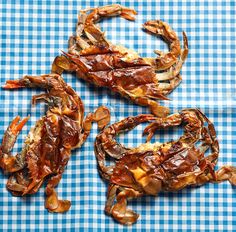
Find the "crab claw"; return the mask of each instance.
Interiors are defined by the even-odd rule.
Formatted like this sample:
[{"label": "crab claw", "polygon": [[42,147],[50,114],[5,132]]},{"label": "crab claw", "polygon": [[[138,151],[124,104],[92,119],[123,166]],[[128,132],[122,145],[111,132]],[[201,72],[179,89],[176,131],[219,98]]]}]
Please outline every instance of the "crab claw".
[{"label": "crab claw", "polygon": [[25,118],[20,122],[20,116],[16,116],[13,120],[11,124],[9,126],[3,137],[2,142],[2,144],[1,149],[3,153],[7,154],[11,151],[13,147],[17,137],[19,133],[22,129],[24,125],[25,125],[29,118],[29,116]]},{"label": "crab claw", "polygon": [[5,85],[3,86],[2,87],[2,88],[7,89],[14,89],[21,88],[25,87],[25,84],[20,80],[7,80]]},{"label": "crab claw", "polygon": [[31,116],[29,116],[25,118],[20,122],[19,123],[20,117],[21,116],[16,116],[15,118],[10,125],[9,128],[13,134],[18,135],[20,131],[21,131],[23,127],[30,117]]},{"label": "crab claw", "polygon": [[10,151],[11,151],[14,145],[18,135],[21,130],[28,120],[29,116],[25,118],[20,122],[19,123],[20,118],[18,115],[12,122],[9,126],[4,135],[2,140],[2,144],[0,150],[0,167],[6,172],[15,172],[23,168],[24,164],[21,162],[20,158],[16,159],[16,157],[11,155],[10,156]]}]

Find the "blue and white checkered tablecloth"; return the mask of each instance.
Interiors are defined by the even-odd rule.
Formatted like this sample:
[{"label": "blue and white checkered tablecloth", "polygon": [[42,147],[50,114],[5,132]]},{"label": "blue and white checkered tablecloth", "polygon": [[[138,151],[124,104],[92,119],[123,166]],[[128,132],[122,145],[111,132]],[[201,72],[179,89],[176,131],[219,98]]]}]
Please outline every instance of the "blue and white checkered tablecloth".
[{"label": "blue and white checkered tablecloth", "polygon": [[[12,197],[5,187],[7,177],[0,173],[0,227],[3,231],[20,229],[41,231],[54,229],[60,231],[109,231],[165,231],[169,230],[200,231],[227,231],[236,230],[236,190],[227,182],[219,184],[208,184],[198,188],[194,187],[185,189],[177,193],[162,193],[157,197],[146,197],[130,202],[131,207],[141,215],[138,222],[132,226],[126,227],[118,224],[111,218],[105,215],[103,211],[106,199],[107,184],[102,181],[98,174],[93,148],[93,142],[98,131],[95,125],[91,134],[81,149],[74,150],[62,179],[57,189],[61,198],[71,200],[72,204],[70,211],[64,214],[52,214],[47,212],[44,207],[44,185],[37,194],[22,198]],[[173,101],[161,103],[170,107],[172,112],[188,107],[200,107],[215,124],[220,144],[220,154],[218,167],[224,164],[236,165],[236,99],[235,95],[236,85],[236,38],[235,1],[202,1],[139,0],[121,1],[117,3],[137,9],[138,13],[136,22],[129,22],[119,17],[105,20],[100,24],[107,33],[107,38],[116,44],[121,44],[137,51],[143,56],[154,56],[153,49],[167,50],[163,41],[142,31],[140,26],[146,21],[152,19],[160,19],[169,23],[182,39],[181,33],[183,29],[188,35],[190,52],[187,61],[182,69],[183,83],[169,96]],[[26,74],[42,74],[50,72],[50,66],[55,56],[59,55],[61,50],[67,50],[67,39],[74,32],[78,13],[80,9],[115,3],[111,1],[59,0],[20,0],[1,0],[0,5],[0,70],[1,86],[7,79],[16,79]],[[39,117],[44,115],[46,108],[44,104],[39,104],[35,107],[31,107],[31,96],[41,91],[25,89],[17,91],[0,91],[0,131],[1,137],[14,116],[19,115],[24,117],[30,114],[31,118],[20,135],[14,149],[15,153],[21,149],[26,135]],[[111,108],[113,122],[130,115],[150,112],[147,108],[135,105],[108,90],[95,87],[75,78],[73,74],[64,74],[65,81],[74,88],[81,97],[86,107],[86,113],[93,110],[99,105],[103,104]],[[144,127],[139,127],[128,134],[120,135],[120,141],[130,146],[136,146],[144,140],[139,135]],[[181,133],[180,129],[155,135],[156,140],[165,141],[175,138]]]}]

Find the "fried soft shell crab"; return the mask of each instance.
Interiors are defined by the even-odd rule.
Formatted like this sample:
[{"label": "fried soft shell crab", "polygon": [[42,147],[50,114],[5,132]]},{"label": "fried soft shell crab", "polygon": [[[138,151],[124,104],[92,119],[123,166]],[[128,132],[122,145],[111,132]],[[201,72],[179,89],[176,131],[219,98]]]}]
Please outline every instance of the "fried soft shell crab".
[{"label": "fried soft shell crab", "polygon": [[[95,146],[95,152],[98,164],[99,171],[103,179],[109,182],[105,212],[121,223],[124,224],[133,224],[137,220],[139,215],[127,207],[127,200],[147,195],[156,195],[161,191],[177,191],[191,185],[202,185],[208,182],[214,183],[228,180],[231,184],[236,185],[236,168],[231,166],[223,166],[217,171],[214,170],[219,154],[219,146],[214,127],[207,117],[198,109],[187,109],[164,118],[157,118],[152,115],[139,115],[135,117],[128,117],[106,128],[96,137]],[[144,134],[147,134],[147,142],[135,148],[126,148],[115,140],[115,136],[120,133],[132,129],[141,123],[151,121],[151,124],[145,128]],[[170,127],[181,126],[184,128],[184,134],[178,139],[174,141],[162,143],[157,142],[153,143],[149,142],[156,130]],[[106,165],[106,160],[109,156],[115,160],[115,164],[110,166]],[[207,156],[203,155],[210,149],[210,154]]]},{"label": "fried soft shell crab", "polygon": [[178,37],[168,24],[159,20],[155,20],[147,21],[143,26],[146,31],[152,34],[162,37],[168,44],[170,51],[166,53],[159,51],[154,51],[158,54],[158,58],[142,58],[135,52],[122,46],[114,45],[105,38],[104,34],[95,23],[106,17],[120,16],[131,21],[135,19],[136,11],[116,4],[112,5],[84,10],[82,10],[79,16],[77,25],[76,34],[69,39],[69,48],[68,53],[64,52],[64,56],[59,56],[55,58],[52,68],[52,72],[61,74],[65,70],[75,72],[78,77],[96,85],[106,87],[118,93],[136,103],[143,106],[149,106],[153,114],[162,117],[169,115],[169,109],[158,104],[156,100],[167,100],[167,95],[178,86],[181,81],[180,71],[188,53],[188,43],[186,34],[183,31],[184,48],[181,50],[180,42]]},{"label": "fried soft shell crab", "polygon": [[102,106],[97,109],[95,113],[90,113],[84,120],[84,107],[80,98],[72,88],[65,83],[61,76],[53,74],[38,76],[26,76],[19,80],[9,80],[4,87],[5,89],[28,88],[42,88],[48,92],[39,95],[33,96],[32,103],[34,104],[39,100],[44,100],[48,105],[48,110],[45,116],[41,117],[36,123],[35,127],[31,129],[26,139],[21,153],[14,156],[10,154],[19,133],[29,118],[25,118],[19,123],[20,118],[18,115],[10,124],[3,137],[0,149],[0,166],[4,172],[10,174],[7,184],[7,188],[14,196],[23,196],[27,194],[35,194],[39,189],[44,181],[48,180],[46,190],[46,196],[45,207],[51,212],[64,212],[70,209],[71,203],[67,200],[59,200],[56,193],[55,188],[60,181],[65,168],[70,158],[71,150],[78,148],[84,143],[90,132],[92,121],[98,122],[98,126],[102,128],[109,122],[110,118],[108,109]]}]

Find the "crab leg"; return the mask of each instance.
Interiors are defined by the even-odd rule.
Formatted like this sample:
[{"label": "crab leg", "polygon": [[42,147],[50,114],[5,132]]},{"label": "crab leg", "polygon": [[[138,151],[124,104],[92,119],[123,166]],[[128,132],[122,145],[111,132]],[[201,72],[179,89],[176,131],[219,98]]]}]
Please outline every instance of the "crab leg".
[{"label": "crab leg", "polygon": [[[14,89],[27,87],[28,88],[35,88],[48,89],[46,90],[50,91],[50,89],[54,87],[55,82],[61,82],[62,84],[61,77],[61,76],[57,74],[43,74],[45,75],[36,76],[32,76],[28,75],[24,76],[20,79],[16,80],[7,80],[6,83],[2,88],[7,89]],[[71,91],[73,91],[72,89]],[[37,96],[36,97],[37,99]]]},{"label": "crab leg", "polygon": [[[213,124],[201,111],[197,109],[196,111],[204,124],[205,121],[207,123],[207,127],[203,127],[201,134],[202,134],[202,139],[203,143],[200,149],[204,149],[202,151],[203,155],[206,150],[207,150],[207,147],[211,148],[212,153],[205,158],[213,165],[213,168],[216,164],[218,159],[219,153],[219,143],[216,137],[216,132]],[[205,148],[205,151],[204,150]]]},{"label": "crab leg", "polygon": [[[138,88],[136,88],[131,94],[131,91],[127,91],[121,87],[119,86],[118,85],[118,89],[121,94],[129,99],[135,103],[142,106],[148,106],[153,114],[158,117],[164,117],[169,114],[169,108],[162,106],[157,102],[153,100],[152,100],[146,96],[144,97],[136,96],[134,92],[135,90],[138,91]],[[159,97],[159,99],[165,100],[169,100],[165,96],[160,94]]]},{"label": "crab leg", "polygon": [[[219,145],[218,141],[216,137],[216,132],[214,126],[206,116],[199,110],[197,110],[199,117],[202,117],[202,121],[207,122],[208,126],[203,128],[206,129],[202,131],[203,143],[203,147],[207,146],[211,148],[212,153],[206,157],[206,160],[211,163],[209,164],[211,171],[210,170],[211,173],[209,181],[216,183],[228,180],[232,185],[236,185],[236,168],[232,166],[224,166],[215,172],[213,169],[215,166],[217,162],[219,153]],[[209,174],[208,177],[209,179]]]},{"label": "crab leg", "polygon": [[70,53],[79,54],[78,50],[89,48],[89,43],[83,38],[82,37],[84,29],[85,19],[86,21],[87,16],[86,14],[81,12],[81,13],[78,17],[78,22],[76,28],[76,34],[75,36],[71,36],[68,41],[68,50]]},{"label": "crab leg", "polygon": [[43,94],[34,95],[32,98],[32,105],[35,105],[37,101],[41,100],[45,100],[43,101],[47,102],[49,98],[49,95],[46,93],[41,93]]},{"label": "crab leg", "polygon": [[146,142],[149,142],[153,136],[156,130],[163,128],[161,129],[163,129],[180,125],[182,123],[182,119],[180,114],[178,113],[174,114],[173,114],[165,118],[158,118],[153,122],[150,124],[145,128],[143,133],[148,135],[147,136]]},{"label": "crab leg", "polygon": [[170,94],[176,87],[178,87],[182,80],[182,78],[180,74],[177,75],[177,76],[172,79],[169,80],[169,83],[160,82],[157,89],[160,89],[158,90],[162,91],[163,94],[166,95]]},{"label": "crab leg", "polygon": [[[118,221],[122,224],[129,225],[130,225],[137,221],[137,220],[139,216],[138,214],[129,209],[127,209],[127,199],[131,199],[139,197],[141,197],[143,194],[139,192],[129,188],[121,188],[115,185],[110,185],[108,191],[108,197],[105,208],[105,212],[110,215],[111,215]],[[116,202],[113,206],[114,200],[116,196]],[[119,192],[119,193],[116,192],[120,191]]]},{"label": "crab leg", "polygon": [[[236,186],[236,168],[232,166],[224,166],[219,169],[220,170],[214,171],[214,163],[206,162],[205,167],[201,170],[199,174],[193,172],[188,174],[188,177],[183,175],[183,179],[187,179],[182,181],[181,182],[181,179],[178,180],[180,184],[182,182],[186,185],[180,187],[181,190],[185,186],[194,184],[197,185],[202,185],[208,182],[214,183],[218,183],[229,180],[228,181],[233,185]],[[191,181],[192,179],[192,183]]]},{"label": "crab leg", "polygon": [[[81,37],[83,30],[89,40],[90,43],[95,44],[99,43],[100,44],[104,43],[105,45],[109,44],[106,39],[105,40],[104,33],[94,24],[102,19],[102,18],[107,17],[111,17],[120,15],[122,17],[128,20],[134,20],[135,18],[134,16],[137,14],[135,10],[127,8],[117,4],[112,4],[114,5],[109,5],[102,7],[91,9],[81,11],[81,16],[79,17],[79,21],[77,27],[76,33],[77,37],[76,39],[79,38],[79,43],[77,44],[81,45],[82,43],[82,48],[87,46],[85,41],[81,42]],[[91,11],[92,9],[92,12],[86,17],[85,15],[87,11]]]},{"label": "crab leg", "polygon": [[13,195],[17,196],[21,196],[21,194],[24,190],[25,191],[26,188],[27,187],[22,184],[17,183],[17,181],[14,175],[13,175],[11,176],[10,176],[8,180],[6,185],[8,190],[10,190]]},{"label": "crab leg", "polygon": [[57,175],[52,177],[49,181],[46,188],[46,192],[45,190],[47,196],[45,202],[45,208],[46,208],[51,212],[57,213],[61,213],[65,212],[69,210],[71,206],[71,202],[67,200],[59,200],[56,192],[54,188],[57,186],[61,179],[62,175],[63,174],[59,174]]},{"label": "crab leg", "polygon": [[216,173],[216,180],[213,182],[219,182],[227,180],[233,185],[236,185],[236,168],[232,166],[224,166],[220,168]]},{"label": "crab leg", "polygon": [[[170,50],[168,53],[156,52],[159,56],[157,59],[147,58],[147,61],[151,61],[151,63],[155,68],[157,70],[165,70],[169,68],[174,65],[177,61],[179,56],[180,56],[181,52],[180,42],[178,37],[174,31],[172,30],[168,24],[159,20],[147,21],[143,26],[147,31],[153,34],[160,36],[168,43]],[[185,33],[183,31],[184,43],[184,53],[183,57],[184,59],[187,57],[188,49],[187,37]]]},{"label": "crab leg", "polygon": [[10,153],[16,141],[18,135],[21,130],[28,120],[29,116],[25,118],[20,122],[20,116],[17,116],[12,122],[9,126],[4,134],[0,151],[0,167],[6,172],[15,172],[23,168],[24,167],[24,163],[21,159],[20,155],[12,156]]},{"label": "crab leg", "polygon": [[[180,55],[179,59],[175,65],[175,66],[170,67],[170,69],[164,72],[156,74],[156,78],[157,78],[159,82],[173,79],[174,78],[179,74],[184,63],[187,57],[188,53],[187,37],[183,40],[187,42],[184,43],[184,50],[181,51],[181,55]],[[155,63],[154,65],[152,61],[150,64],[155,68]],[[151,59],[149,58],[148,58],[149,60]]]},{"label": "crab leg", "polygon": [[29,185],[30,181],[28,176],[22,176],[22,172],[20,171],[25,171],[24,169],[15,173],[9,178],[6,185],[8,190],[15,196],[23,196],[27,194],[32,194],[36,193],[41,186],[44,180],[38,181],[37,183],[33,182]]},{"label": "crab leg", "polygon": [[60,213],[61,213],[65,212],[69,210],[71,205],[71,202],[67,200],[59,200],[57,194],[55,190],[55,188],[59,183],[62,177],[65,167],[69,160],[71,155],[71,149],[64,146],[60,149],[59,154],[60,152],[59,156],[62,159],[58,168],[57,174],[56,172],[55,175],[50,178],[48,182],[45,190],[46,196],[45,204],[45,208],[47,208],[49,212]]},{"label": "crab leg", "polygon": [[14,89],[23,88],[25,87],[24,83],[23,83],[19,80],[7,80],[5,85],[3,86],[2,87],[2,88],[7,89]]},{"label": "crab leg", "polygon": [[46,80],[47,75],[42,75],[44,76],[25,76],[21,79],[15,80],[7,80],[6,83],[3,87],[5,89],[15,89],[27,87],[37,87],[46,88],[48,87],[47,78]]},{"label": "crab leg", "polygon": [[[69,53],[79,55],[79,51],[82,49],[87,49],[93,44],[99,44],[108,45],[110,44],[106,39],[103,32],[101,31],[99,27],[94,24],[100,20],[105,17],[112,17],[120,15],[122,17],[128,20],[135,20],[135,15],[137,14],[135,10],[124,7],[118,4],[114,4],[112,5],[108,5],[103,7],[95,8],[91,8],[84,10],[80,11],[80,16],[79,14],[76,30],[76,35],[69,38],[68,45],[68,49]],[[88,10],[92,12],[88,16],[87,14]]]},{"label": "crab leg", "polygon": [[80,12],[85,12],[93,10],[93,11],[88,18],[87,21],[91,23],[96,23],[104,17],[111,17],[120,15],[122,17],[128,20],[135,20],[135,15],[138,13],[133,9],[129,9],[131,8],[124,7],[118,4],[111,4],[113,5],[109,5],[97,8],[91,8],[83,10]]}]

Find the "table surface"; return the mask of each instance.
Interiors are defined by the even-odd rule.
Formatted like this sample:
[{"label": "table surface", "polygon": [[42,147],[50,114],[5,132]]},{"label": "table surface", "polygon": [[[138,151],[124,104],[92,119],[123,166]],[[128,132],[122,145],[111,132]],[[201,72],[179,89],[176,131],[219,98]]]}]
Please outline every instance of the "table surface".
[{"label": "table surface", "polygon": [[[138,51],[141,56],[154,56],[153,49],[167,50],[166,44],[161,40],[142,31],[140,26],[146,21],[152,19],[160,19],[170,24],[182,39],[181,31],[185,31],[189,40],[189,56],[182,70],[183,81],[177,89],[169,96],[172,101],[160,103],[170,107],[172,113],[187,107],[198,107],[214,122],[220,145],[220,155],[217,167],[227,164],[236,166],[236,104],[235,91],[236,87],[235,42],[235,1],[177,1],[134,0],[118,2],[124,5],[136,9],[138,14],[135,22],[126,21],[118,17],[110,19],[106,19],[100,23],[109,40],[116,44],[121,44],[127,47]],[[177,193],[162,193],[157,197],[146,197],[129,202],[130,206],[141,215],[138,222],[132,226],[126,227],[118,224],[111,218],[105,215],[103,211],[106,199],[107,184],[99,177],[92,145],[98,132],[95,125],[91,134],[81,149],[74,150],[65,172],[57,190],[61,198],[71,200],[72,204],[70,211],[64,214],[52,214],[47,212],[44,207],[44,185],[36,195],[22,198],[12,197],[5,186],[8,177],[0,173],[0,228],[5,229],[40,230],[53,229],[90,230],[94,231],[104,229],[118,231],[132,230],[136,231],[167,230],[190,230],[194,231],[211,230],[233,230],[236,217],[235,189],[227,182],[219,184],[207,184],[201,187],[194,187],[185,189]],[[80,9],[111,4],[113,1],[55,1],[51,0],[43,1],[7,1],[3,0],[0,4],[0,70],[1,86],[7,79],[15,79],[27,74],[40,74],[49,73],[51,64],[55,56],[59,55],[62,50],[66,51],[68,37],[74,33],[78,14]],[[135,105],[108,90],[96,87],[76,78],[74,74],[63,74],[65,81],[74,88],[81,97],[86,107],[86,113],[93,110],[99,105],[106,105],[112,110],[112,123],[125,117],[142,113],[150,113],[147,108]],[[46,106],[42,103],[33,108],[30,102],[32,95],[41,91],[25,89],[18,91],[0,91],[0,135],[4,132],[14,116],[19,115],[23,117],[30,114],[31,118],[20,135],[14,148],[14,153],[21,150],[26,136],[30,129],[41,116],[45,114]],[[136,146],[145,140],[141,136],[142,126],[128,133],[122,135],[118,138],[127,146]],[[181,134],[181,130],[170,131],[157,133],[154,140],[163,142],[177,137]]]}]

